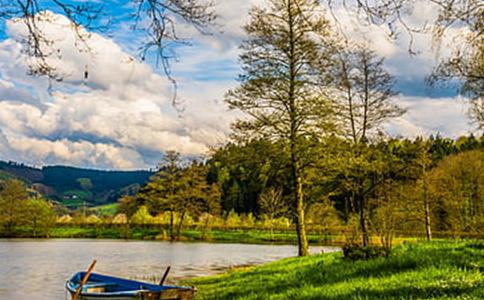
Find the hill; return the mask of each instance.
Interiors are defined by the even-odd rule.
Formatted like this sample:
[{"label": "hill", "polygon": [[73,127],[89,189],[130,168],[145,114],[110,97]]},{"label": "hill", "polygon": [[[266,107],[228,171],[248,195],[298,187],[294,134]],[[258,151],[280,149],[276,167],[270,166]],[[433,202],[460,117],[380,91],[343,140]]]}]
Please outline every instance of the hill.
[{"label": "hill", "polygon": [[149,171],[113,171],[86,169],[64,166],[48,166],[41,168],[37,168],[13,162],[8,162],[0,161],[0,181],[12,178],[17,178],[23,181],[43,195],[64,205],[71,208],[76,208],[82,205],[94,206],[112,203],[116,202],[119,197],[123,195],[136,193],[139,188],[146,182],[153,173]]}]

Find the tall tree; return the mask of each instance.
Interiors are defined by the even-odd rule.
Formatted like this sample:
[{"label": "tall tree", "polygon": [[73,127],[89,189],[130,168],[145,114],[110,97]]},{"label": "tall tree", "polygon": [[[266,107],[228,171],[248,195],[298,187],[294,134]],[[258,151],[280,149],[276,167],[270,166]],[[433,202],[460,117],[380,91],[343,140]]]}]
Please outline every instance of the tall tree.
[{"label": "tall tree", "polygon": [[344,130],[344,134],[352,139],[356,143],[367,140],[371,131],[378,129],[381,124],[389,119],[401,116],[405,111],[393,102],[393,97],[398,94],[394,89],[395,79],[383,68],[384,58],[377,57],[376,53],[365,46],[358,46],[349,46],[347,50],[341,51],[339,55],[338,63],[335,69],[335,80],[338,102],[337,107],[340,123]]},{"label": "tall tree", "polygon": [[291,172],[293,181],[294,206],[296,214],[296,223],[300,256],[308,255],[308,244],[306,236],[304,213],[304,184],[303,145],[308,145],[303,141],[310,137],[327,133],[330,118],[328,101],[321,91],[327,85],[326,69],[335,45],[331,42],[330,24],[323,16],[319,1],[313,0],[268,0],[263,7],[253,7],[250,12],[251,21],[244,27],[249,38],[240,46],[243,52],[240,57],[243,73],[239,78],[241,85],[226,94],[226,101],[232,109],[238,109],[250,116],[246,119],[240,120],[234,124],[234,129],[248,137],[264,137],[274,140],[281,140],[286,144],[290,157]]},{"label": "tall tree", "polygon": [[22,222],[22,214],[29,196],[25,186],[23,182],[19,180],[15,179],[11,179],[4,182],[0,188],[0,224],[3,228],[4,231],[7,236],[11,236],[13,234],[14,228]]},{"label": "tall tree", "polygon": [[181,175],[181,170],[179,166],[179,153],[174,151],[167,151],[165,155],[164,161],[160,167],[159,171],[154,175],[138,195],[138,199],[147,203],[151,209],[152,212],[157,213],[168,211],[170,214],[170,221],[169,225],[170,237],[171,241],[175,239],[175,232],[174,228],[175,224],[175,214],[179,200],[177,192],[180,188],[181,183],[180,179]]}]

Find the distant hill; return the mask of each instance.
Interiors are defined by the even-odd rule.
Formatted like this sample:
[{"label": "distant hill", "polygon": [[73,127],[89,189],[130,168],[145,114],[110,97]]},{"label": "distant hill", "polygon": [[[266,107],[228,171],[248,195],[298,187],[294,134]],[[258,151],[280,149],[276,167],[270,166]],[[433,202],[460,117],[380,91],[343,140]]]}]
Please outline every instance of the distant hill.
[{"label": "distant hill", "polygon": [[116,202],[119,197],[128,194],[134,194],[153,174],[153,172],[147,171],[110,171],[86,169],[64,166],[49,166],[41,168],[37,168],[13,162],[8,162],[0,161],[0,181],[12,178],[17,178],[24,181],[34,189],[51,199],[59,202],[71,208],[77,208],[85,203],[90,206],[94,206],[112,203]]}]

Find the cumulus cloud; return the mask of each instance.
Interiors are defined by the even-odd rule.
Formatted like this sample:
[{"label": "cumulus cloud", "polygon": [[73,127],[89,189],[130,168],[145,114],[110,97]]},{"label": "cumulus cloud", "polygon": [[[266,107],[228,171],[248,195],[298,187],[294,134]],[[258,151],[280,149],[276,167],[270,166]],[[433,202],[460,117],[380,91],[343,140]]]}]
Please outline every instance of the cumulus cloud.
[{"label": "cumulus cloud", "polygon": [[[8,147],[18,153],[15,158],[30,163],[39,164],[60,163],[109,168],[135,168],[152,166],[156,163],[140,154],[145,152],[158,153],[173,149],[189,156],[205,154],[211,144],[223,139],[228,129],[228,121],[219,125],[204,114],[214,116],[218,109],[212,99],[193,99],[181,117],[171,105],[171,85],[165,77],[157,73],[148,65],[137,61],[124,52],[118,44],[97,34],[90,33],[87,42],[89,52],[80,51],[69,23],[65,17],[48,12],[50,22],[40,22],[43,31],[54,41],[60,57],[50,57],[49,61],[63,77],[63,83],[56,85],[55,93],[47,94],[49,83],[47,79],[26,76],[28,60],[22,53],[22,46],[19,41],[25,33],[22,22],[8,21],[10,38],[0,42],[0,125],[3,130],[2,138]],[[84,72],[87,67],[89,78],[84,80]],[[159,159],[159,155],[152,158]]]},{"label": "cumulus cloud", "polygon": [[435,135],[439,134],[443,136],[447,136],[455,138],[472,132],[472,126],[468,123],[466,114],[468,109],[468,105],[466,100],[462,98],[441,98],[407,97],[403,96],[398,99],[398,103],[403,107],[408,109],[407,114],[402,117],[396,119],[389,122],[386,126],[388,133],[397,136],[413,137]]},{"label": "cumulus cloud", "polygon": [[[173,65],[173,73],[179,84],[179,94],[184,110],[180,113],[171,106],[172,87],[166,78],[150,65],[133,59],[133,40],[140,40],[124,28],[121,36],[114,40],[95,33],[84,32],[88,37],[88,49],[78,43],[71,25],[65,17],[48,12],[46,16],[55,22],[38,22],[42,29],[54,40],[59,56],[52,56],[49,61],[65,77],[62,83],[51,82],[47,79],[25,75],[29,60],[22,53],[21,39],[27,33],[21,22],[11,20],[7,24],[9,38],[0,42],[0,159],[11,159],[38,165],[59,163],[100,168],[120,168],[127,169],[151,167],[157,163],[163,151],[176,150],[187,156],[204,155],[210,147],[226,143],[230,124],[239,113],[229,112],[223,101],[223,95],[229,89],[237,85],[239,44],[246,37],[242,27],[249,20],[248,11],[253,4],[262,4],[262,0],[217,1],[217,10],[220,15],[219,25],[211,36],[204,35],[183,24],[179,29],[180,36],[193,36],[193,47],[177,48],[181,60]],[[408,114],[386,125],[387,131],[394,135],[413,136],[439,133],[446,136],[457,136],[471,131],[465,116],[466,108],[464,100],[440,94],[431,96],[423,92],[423,80],[435,64],[436,54],[430,49],[431,37],[422,35],[415,36],[415,49],[422,51],[417,57],[408,55],[408,36],[404,34],[397,40],[388,39],[386,25],[361,27],[356,15],[342,9],[336,11],[339,23],[351,38],[369,43],[380,55],[386,57],[386,65],[390,72],[398,76],[402,93],[398,103],[409,109]],[[418,24],[435,12],[418,1],[408,19],[411,24]],[[451,29],[442,46],[443,53],[449,43],[465,29]],[[84,80],[85,69],[90,75]],[[52,84],[55,92],[49,93]]]}]

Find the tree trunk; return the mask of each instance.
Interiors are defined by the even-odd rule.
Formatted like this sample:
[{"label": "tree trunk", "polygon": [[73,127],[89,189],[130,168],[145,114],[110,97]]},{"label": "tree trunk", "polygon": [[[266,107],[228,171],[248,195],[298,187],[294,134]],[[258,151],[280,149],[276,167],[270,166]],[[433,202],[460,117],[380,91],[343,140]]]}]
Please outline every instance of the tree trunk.
[{"label": "tree trunk", "polygon": [[291,149],[291,158],[292,170],[294,181],[295,189],[294,193],[295,198],[296,218],[296,229],[298,240],[298,256],[305,256],[309,255],[308,244],[306,235],[305,222],[304,199],[303,190],[302,179],[300,175],[299,165],[296,159],[295,152],[294,150],[295,146],[292,142]]},{"label": "tree trunk", "polygon": [[423,185],[423,189],[424,195],[423,193],[424,207],[424,220],[427,240],[430,241],[432,240],[431,225],[431,221],[430,216],[431,212],[430,211],[430,205],[428,197],[429,197],[427,182],[426,178],[427,174],[424,166],[424,173],[423,178],[424,176]]},{"label": "tree trunk", "polygon": [[211,216],[207,214],[207,215],[204,225],[202,232],[202,240],[206,240],[206,235],[208,230],[208,226],[210,217]]},{"label": "tree trunk", "polygon": [[364,247],[368,246],[369,244],[369,237],[368,228],[366,220],[365,207],[365,202],[364,197],[360,196],[359,197],[359,205],[360,227],[362,235],[362,242]]},{"label": "tree trunk", "polygon": [[432,237],[431,228],[430,211],[429,202],[427,198],[428,197],[425,197],[424,202],[425,219],[426,237],[428,241],[431,241]]},{"label": "tree trunk", "polygon": [[174,214],[173,210],[170,210],[170,223],[169,227],[170,235],[170,241],[174,241],[175,238],[174,233]]},{"label": "tree trunk", "polygon": [[184,210],[181,215],[180,218],[179,223],[177,227],[176,235],[176,239],[179,240],[180,238],[181,230],[183,223],[186,212],[185,210]]},{"label": "tree trunk", "polygon": [[305,222],[305,214],[304,207],[303,194],[301,178],[298,176],[296,179],[296,191],[295,195],[296,199],[296,205],[297,219],[296,226],[298,238],[298,256],[305,256],[309,255],[308,243],[306,235]]}]

